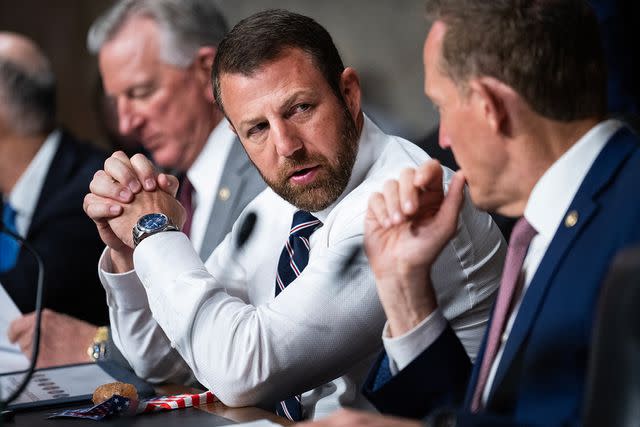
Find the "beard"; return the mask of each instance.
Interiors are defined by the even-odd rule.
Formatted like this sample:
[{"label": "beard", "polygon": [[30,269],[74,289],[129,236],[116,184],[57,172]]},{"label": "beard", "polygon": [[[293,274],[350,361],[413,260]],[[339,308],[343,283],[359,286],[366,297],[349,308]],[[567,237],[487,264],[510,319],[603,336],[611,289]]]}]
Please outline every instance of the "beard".
[{"label": "beard", "polygon": [[[283,160],[275,179],[269,179],[260,171],[264,180],[275,193],[299,209],[311,212],[316,212],[326,209],[338,199],[345,189],[351,176],[357,153],[359,137],[355,122],[347,108],[343,105],[343,113],[339,124],[340,130],[339,134],[340,142],[335,162],[332,162],[324,156],[317,154],[308,154],[304,148],[298,151],[292,156]],[[291,183],[289,179],[294,170],[311,164],[318,165],[319,169],[313,182],[306,185],[296,185]]]}]

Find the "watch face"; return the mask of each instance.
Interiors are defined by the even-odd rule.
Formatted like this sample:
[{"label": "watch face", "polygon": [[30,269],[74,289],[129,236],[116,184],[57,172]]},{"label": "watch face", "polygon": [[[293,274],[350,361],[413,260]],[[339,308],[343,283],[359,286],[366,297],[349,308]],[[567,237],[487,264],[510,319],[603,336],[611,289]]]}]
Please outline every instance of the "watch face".
[{"label": "watch face", "polygon": [[141,229],[146,232],[152,232],[160,229],[164,227],[168,222],[168,218],[164,214],[156,213],[152,213],[143,216],[139,219],[138,226]]}]

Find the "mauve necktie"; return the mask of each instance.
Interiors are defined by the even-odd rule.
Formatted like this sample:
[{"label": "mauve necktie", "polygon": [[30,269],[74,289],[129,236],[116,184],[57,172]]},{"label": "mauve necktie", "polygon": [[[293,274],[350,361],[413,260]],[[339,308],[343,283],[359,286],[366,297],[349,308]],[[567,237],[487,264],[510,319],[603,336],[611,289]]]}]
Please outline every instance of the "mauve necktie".
[{"label": "mauve necktie", "polygon": [[[0,273],[3,273],[13,269],[17,261],[20,243],[4,231],[0,233]],[[3,223],[6,228],[17,234],[16,225],[15,226],[16,211],[7,203],[3,203],[2,218]]]},{"label": "mauve necktie", "polygon": [[[299,276],[308,263],[310,246],[309,239],[313,232],[323,224],[307,211],[297,211],[294,215],[291,228],[288,239],[279,259],[276,281],[275,292],[276,297],[291,283]],[[295,395],[279,403],[276,407],[276,413],[293,421],[298,421],[302,419],[302,408],[300,395]]]},{"label": "mauve necktie", "polygon": [[473,412],[479,411],[482,407],[482,396],[494,361],[501,342],[501,336],[512,309],[514,296],[521,286],[523,280],[522,267],[530,243],[537,232],[523,217],[518,220],[513,229],[510,239],[496,304],[491,322],[485,350],[475,389],[471,407]]},{"label": "mauve necktie", "polygon": [[190,181],[185,174],[181,181],[180,186],[178,197],[178,200],[182,205],[185,209],[186,213],[186,220],[181,230],[188,236],[190,236],[191,227],[194,208],[192,198],[194,190],[195,191]]}]

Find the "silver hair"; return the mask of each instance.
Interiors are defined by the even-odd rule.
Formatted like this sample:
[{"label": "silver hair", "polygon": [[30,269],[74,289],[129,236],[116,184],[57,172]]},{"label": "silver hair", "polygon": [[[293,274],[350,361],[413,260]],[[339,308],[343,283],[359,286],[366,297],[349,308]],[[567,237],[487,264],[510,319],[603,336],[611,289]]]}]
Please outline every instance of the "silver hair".
[{"label": "silver hair", "polygon": [[55,125],[56,107],[56,79],[50,64],[48,60],[42,56],[37,64],[22,64],[7,58],[0,58],[0,111],[11,128],[18,134],[24,136],[33,136],[51,132]]},{"label": "silver hair", "polygon": [[228,28],[226,21],[213,0],[121,0],[96,19],[89,30],[87,38],[87,47],[91,53],[98,54],[103,45],[116,36],[119,31],[130,18],[137,17],[148,17],[155,21],[160,31],[160,57],[165,63],[181,67],[186,67],[191,64],[199,48],[203,46],[217,46],[227,32]]}]

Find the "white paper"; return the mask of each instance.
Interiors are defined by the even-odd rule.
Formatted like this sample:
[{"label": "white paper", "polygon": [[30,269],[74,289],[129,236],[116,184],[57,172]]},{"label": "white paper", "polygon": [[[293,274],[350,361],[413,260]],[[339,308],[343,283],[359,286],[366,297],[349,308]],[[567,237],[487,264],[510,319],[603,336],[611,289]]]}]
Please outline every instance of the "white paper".
[{"label": "white paper", "polygon": [[2,285],[0,283],[0,374],[15,371],[27,369],[29,365],[29,360],[23,354],[17,344],[10,343],[7,334],[10,323],[22,315],[19,310]]}]

